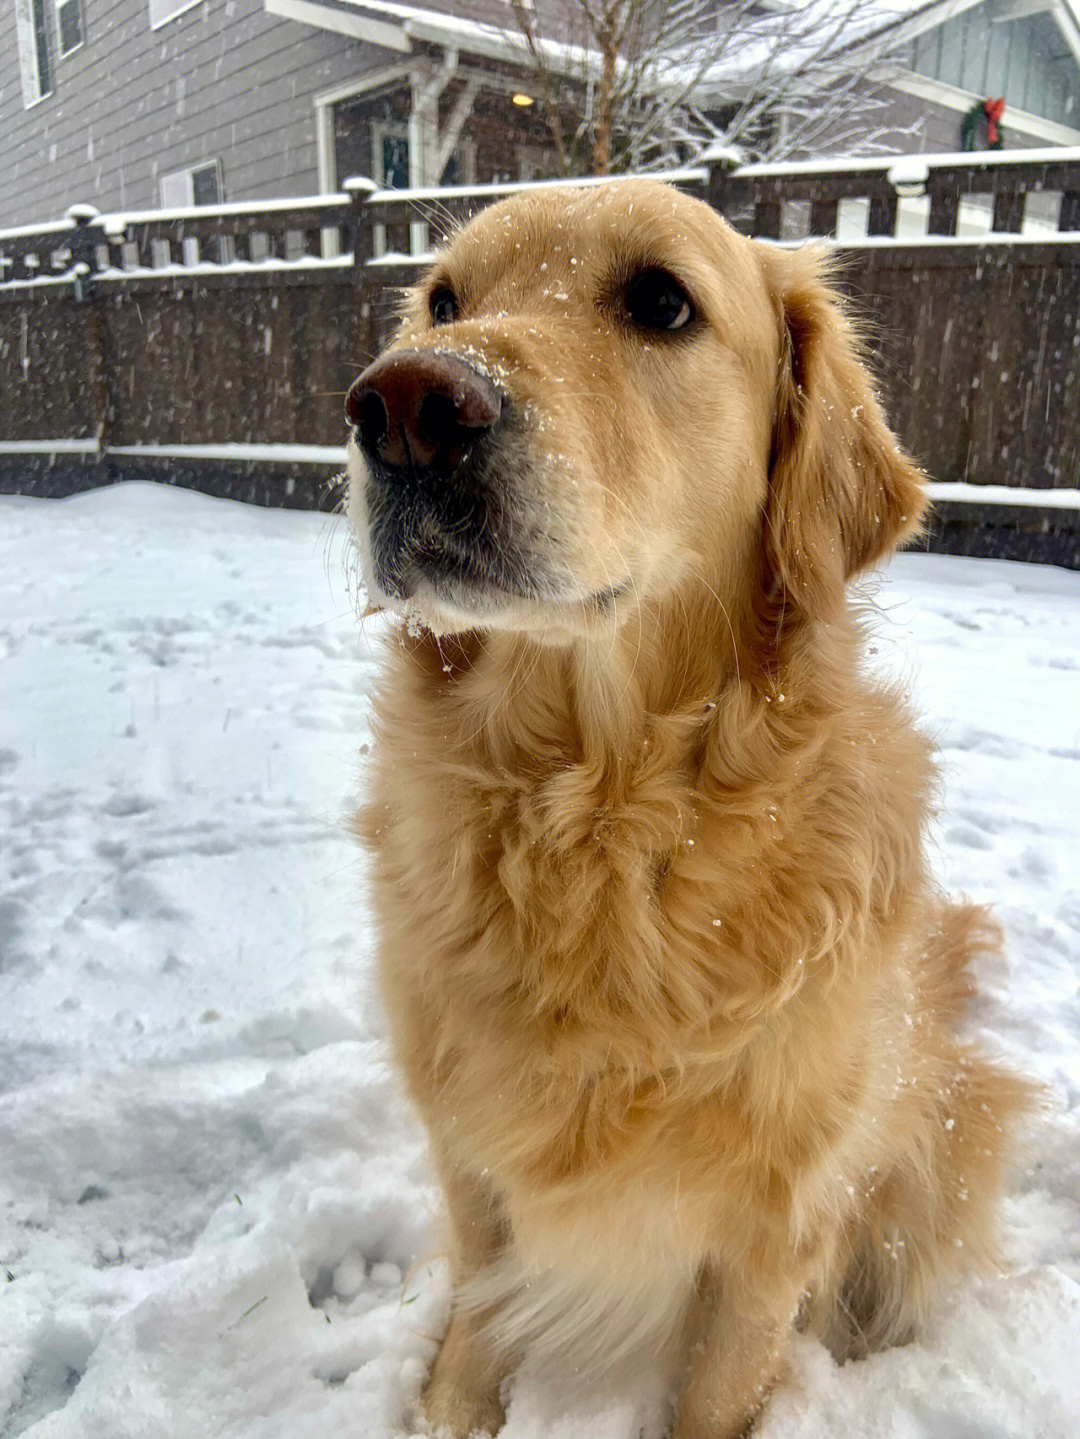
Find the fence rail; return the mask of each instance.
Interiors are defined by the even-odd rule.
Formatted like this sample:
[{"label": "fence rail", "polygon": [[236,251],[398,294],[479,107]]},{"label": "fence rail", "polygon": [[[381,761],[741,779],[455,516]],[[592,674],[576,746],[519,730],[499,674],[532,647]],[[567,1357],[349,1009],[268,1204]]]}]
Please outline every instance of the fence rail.
[{"label": "fence rail", "polygon": [[[963,209],[970,204],[970,233],[1023,233],[1026,221],[1039,236],[1080,232],[1080,149],[1053,149],[987,155],[947,154],[786,165],[751,165],[719,173],[709,195],[720,211],[740,218],[750,234],[779,240],[785,233],[783,210],[801,205],[809,212],[801,230],[789,238],[837,237],[839,204],[858,200],[865,205],[867,237],[914,239],[924,236],[958,237],[964,234]],[[861,238],[851,229],[846,239]],[[906,203],[909,223],[903,224]]]},{"label": "fence rail", "polygon": [[[74,272],[111,276],[177,266],[193,269],[264,262],[352,261],[358,267],[385,256],[420,257],[484,206],[506,195],[556,184],[604,184],[605,180],[509,184],[407,191],[381,189],[363,178],[347,182],[345,193],[299,199],[100,215],[89,206],[73,206],[64,221],[0,232],[0,285],[53,278],[74,279]],[[864,237],[910,241],[926,236],[963,238],[1028,232],[1037,238],[1080,234],[1080,148],[973,155],[953,154],[734,166],[721,156],[697,168],[667,172],[659,177],[705,199],[748,234],[770,239],[837,238],[839,205],[852,201],[864,204],[865,226],[860,235],[854,216],[841,236],[849,244]],[[974,201],[966,231],[962,209]]]},{"label": "fence rail", "polygon": [[[485,206],[528,184],[395,192],[358,177],[339,194],[258,203],[103,215],[79,205],[56,223],[0,232],[0,470],[6,442],[95,441],[97,456],[130,447],[331,445],[342,433],[342,397],[355,373],[386,339],[394,322],[398,290],[453,228]],[[889,411],[902,437],[937,481],[1076,490],[1080,474],[1080,148],[971,155],[908,156],[737,166],[719,151],[694,168],[662,177],[710,203],[743,233],[774,240],[830,239],[841,252],[843,283],[869,319]]]}]

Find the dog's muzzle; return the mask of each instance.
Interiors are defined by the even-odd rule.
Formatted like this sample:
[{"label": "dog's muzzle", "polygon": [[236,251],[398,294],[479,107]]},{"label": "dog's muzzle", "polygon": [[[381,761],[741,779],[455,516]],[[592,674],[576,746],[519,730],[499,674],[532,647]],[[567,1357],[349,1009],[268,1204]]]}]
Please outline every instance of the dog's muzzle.
[{"label": "dog's muzzle", "polygon": [[423,578],[435,588],[517,587],[522,579],[498,542],[503,501],[490,477],[506,417],[503,398],[491,380],[454,355],[443,352],[407,350],[386,354],[366,369],[349,388],[345,409],[368,467],[365,496],[370,549],[377,585],[392,599],[409,599]]}]

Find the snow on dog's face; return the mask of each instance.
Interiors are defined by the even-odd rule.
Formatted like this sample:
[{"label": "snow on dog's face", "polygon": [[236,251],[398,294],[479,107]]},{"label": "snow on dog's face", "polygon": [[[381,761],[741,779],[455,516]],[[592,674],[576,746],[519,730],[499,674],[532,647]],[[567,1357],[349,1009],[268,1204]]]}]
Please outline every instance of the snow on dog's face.
[{"label": "snow on dog's face", "polygon": [[[642,603],[695,578],[727,598],[738,595],[763,561],[806,604],[830,605],[850,571],[890,547],[919,502],[883,502],[877,464],[860,466],[856,436],[871,427],[895,450],[850,347],[850,336],[818,274],[821,264],[773,253],[737,235],[710,208],[654,181],[626,181],[591,188],[532,191],[486,210],[461,231],[413,293],[403,326],[389,349],[356,380],[348,395],[350,509],[373,602],[405,607],[436,634],[499,626],[560,640],[622,622]],[[793,523],[775,505],[830,506],[836,488],[817,472],[838,462],[823,452],[832,446],[851,472],[866,469],[846,489],[874,488],[875,536],[855,542],[847,513],[795,524],[799,555],[783,542]],[[828,406],[829,366],[813,359],[824,331],[848,356],[836,426],[809,410],[811,373]],[[785,452],[806,442],[813,453],[803,465]]]}]

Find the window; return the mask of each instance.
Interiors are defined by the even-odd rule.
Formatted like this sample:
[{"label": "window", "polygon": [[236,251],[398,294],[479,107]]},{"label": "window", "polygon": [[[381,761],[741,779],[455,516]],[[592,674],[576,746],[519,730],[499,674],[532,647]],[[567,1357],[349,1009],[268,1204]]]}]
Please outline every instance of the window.
[{"label": "window", "polygon": [[[374,121],[371,128],[373,156],[373,177],[380,186],[389,189],[408,189],[411,184],[410,149],[408,125],[401,121]],[[442,186],[472,184],[475,180],[475,145],[470,139],[463,139],[455,148],[447,160],[437,183]],[[424,183],[435,183],[429,179]]]},{"label": "window", "polygon": [[376,123],[372,125],[373,154],[375,178],[379,184],[388,189],[409,189],[410,179],[410,159],[408,127],[405,123],[389,121]]},{"label": "window", "polygon": [[192,172],[193,202],[198,206],[219,204],[222,200],[222,192],[220,164],[215,160],[194,168]]},{"label": "window", "polygon": [[176,17],[185,11],[202,2],[202,0],[149,0],[149,15],[151,28],[157,28]]},{"label": "window", "polygon": [[222,189],[220,162],[216,159],[191,168],[162,175],[159,182],[161,208],[173,209],[222,203]]},{"label": "window", "polygon": [[66,56],[83,44],[84,39],[82,9],[82,0],[56,0],[56,9],[58,44],[58,52],[61,57]]},{"label": "window", "polygon": [[52,92],[51,67],[46,24],[46,0],[15,0],[18,48],[24,104],[28,108]]}]

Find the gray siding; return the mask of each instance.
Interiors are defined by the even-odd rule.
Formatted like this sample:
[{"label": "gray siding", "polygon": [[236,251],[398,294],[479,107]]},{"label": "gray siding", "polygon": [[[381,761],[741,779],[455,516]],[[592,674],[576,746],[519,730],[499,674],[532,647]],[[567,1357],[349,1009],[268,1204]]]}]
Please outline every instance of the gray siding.
[{"label": "gray siding", "polygon": [[86,201],[102,209],[155,208],[159,203],[158,176],[210,160],[220,159],[225,199],[240,201],[316,193],[317,187],[314,96],[402,58],[358,41],[266,14],[260,0],[207,0],[155,30],[150,29],[148,0],[83,0],[85,45],[67,57],[57,57],[53,0],[47,0],[53,53],[53,93],[28,110],[23,106],[13,0],[0,0],[0,227],[54,220],[74,201]]},{"label": "gray siding", "polygon": [[[961,151],[962,112],[937,102],[928,101],[904,91],[884,85],[873,92],[873,103],[869,104],[862,118],[868,132],[874,136],[873,153],[936,153]],[[827,134],[820,137],[817,154],[848,153],[870,153],[851,138],[851,125],[843,125],[841,137],[831,140]],[[1052,143],[1021,131],[1012,123],[1007,109],[1004,119],[1006,147],[1010,150],[1044,147]]]},{"label": "gray siding", "polygon": [[[206,0],[154,31],[149,26],[149,0],[83,0],[85,44],[68,57],[57,56],[54,0],[46,0],[53,75],[53,93],[28,110],[22,100],[13,0],[0,0],[0,228],[59,218],[70,204],[82,200],[105,210],[155,208],[159,203],[158,176],[215,159],[220,160],[225,200],[242,201],[310,194],[318,190],[314,96],[405,57],[339,35],[268,15],[261,0]],[[889,112],[899,126],[921,117],[921,134],[892,136],[897,151],[959,149],[960,114],[894,91]],[[489,133],[475,116],[466,132],[478,139],[477,177],[516,172],[504,117]],[[433,7],[486,15],[503,0],[433,0]],[[1010,149],[1041,143],[1013,129],[1005,112],[1006,138]],[[882,114],[873,114],[868,123],[880,125]]]}]

